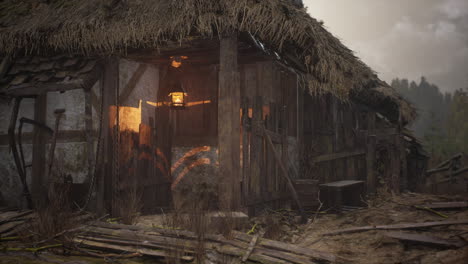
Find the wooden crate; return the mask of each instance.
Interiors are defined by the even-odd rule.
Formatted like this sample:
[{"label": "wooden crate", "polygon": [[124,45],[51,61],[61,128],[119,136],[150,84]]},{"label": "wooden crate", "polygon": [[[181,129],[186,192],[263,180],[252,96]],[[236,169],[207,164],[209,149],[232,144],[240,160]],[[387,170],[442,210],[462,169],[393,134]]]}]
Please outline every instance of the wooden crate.
[{"label": "wooden crate", "polygon": [[365,181],[344,180],[346,181],[340,181],[323,184],[319,185],[320,191],[320,198],[323,203],[325,208],[331,208],[335,210],[340,211],[342,206],[352,206],[356,207],[363,206],[363,201],[365,194]]}]

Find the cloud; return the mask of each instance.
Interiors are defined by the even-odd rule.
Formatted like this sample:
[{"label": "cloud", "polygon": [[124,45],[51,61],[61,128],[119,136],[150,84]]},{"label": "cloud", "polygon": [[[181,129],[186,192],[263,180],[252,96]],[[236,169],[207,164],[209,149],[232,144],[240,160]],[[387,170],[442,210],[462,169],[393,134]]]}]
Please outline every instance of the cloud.
[{"label": "cloud", "polygon": [[441,2],[437,8],[446,14],[449,18],[454,19],[460,18],[464,17],[468,15],[468,1],[464,0],[446,0]]},{"label": "cloud", "polygon": [[361,59],[379,73],[380,78],[388,81],[396,77],[417,80],[423,75],[446,91],[468,86],[468,0],[396,0],[392,1],[374,0],[315,0],[305,2],[309,7],[309,12],[314,16],[324,20],[330,31],[342,39],[344,43],[354,50]]}]

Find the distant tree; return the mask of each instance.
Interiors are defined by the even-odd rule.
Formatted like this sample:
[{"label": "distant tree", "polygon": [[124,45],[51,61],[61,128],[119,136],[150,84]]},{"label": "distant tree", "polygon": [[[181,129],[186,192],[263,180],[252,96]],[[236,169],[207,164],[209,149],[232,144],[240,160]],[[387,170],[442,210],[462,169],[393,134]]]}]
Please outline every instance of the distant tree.
[{"label": "distant tree", "polygon": [[445,159],[458,152],[464,152],[468,156],[468,90],[459,89],[453,95],[450,93],[441,93],[439,87],[429,82],[425,77],[421,77],[419,84],[413,81],[410,82],[406,79],[401,79],[397,78],[392,81],[392,86],[405,98],[409,101],[414,104],[418,112],[418,118],[410,127],[418,137],[422,139],[427,149],[431,154],[435,161]]},{"label": "distant tree", "polygon": [[468,89],[460,89],[455,92],[453,96],[447,123],[447,136],[451,141],[455,151],[464,151],[467,156],[468,154]]}]

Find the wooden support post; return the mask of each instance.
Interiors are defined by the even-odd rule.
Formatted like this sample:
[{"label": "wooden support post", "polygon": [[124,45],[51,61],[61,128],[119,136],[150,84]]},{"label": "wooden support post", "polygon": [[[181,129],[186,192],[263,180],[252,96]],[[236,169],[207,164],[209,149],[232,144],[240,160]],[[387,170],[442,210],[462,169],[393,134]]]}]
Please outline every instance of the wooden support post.
[{"label": "wooden support post", "polygon": [[[46,187],[47,179],[45,179],[46,157],[46,145],[47,141],[45,131],[41,128],[34,126],[33,151],[31,176],[32,188],[31,187],[33,200],[36,208],[42,206],[45,201],[48,185]],[[47,94],[45,93],[37,96],[35,100],[34,113],[34,120],[39,123],[46,124],[47,100]]]},{"label": "wooden support post", "polygon": [[396,194],[400,193],[400,187],[401,165],[401,161],[400,157],[401,151],[401,138],[399,134],[396,134],[393,139],[394,145],[391,152],[391,171],[392,169],[391,175],[392,189]]},{"label": "wooden support post", "polygon": [[400,161],[401,163],[401,186],[404,190],[408,188],[408,174],[407,159],[406,146],[406,142],[402,133],[400,132],[398,136],[399,138]]},{"label": "wooden support post", "polygon": [[220,48],[220,61],[219,84],[218,119],[218,137],[219,159],[219,173],[220,178],[219,195],[222,209],[234,210],[240,207],[240,119],[239,115],[240,107],[240,76],[238,68],[237,36],[233,35],[232,36],[221,39]]},{"label": "wooden support post", "polygon": [[[299,81],[299,76],[296,76],[297,96],[297,135],[298,157],[303,157],[304,155],[304,101],[304,94],[305,92]],[[296,168],[298,173],[300,170],[301,172],[301,168]],[[300,162],[299,161],[299,166],[301,166]]]},{"label": "wooden support post", "polygon": [[99,214],[104,214],[106,210],[111,213],[112,204],[113,182],[114,151],[118,151],[114,148],[113,131],[115,124],[115,119],[116,115],[115,110],[115,106],[117,99],[117,93],[119,82],[119,61],[117,57],[112,57],[107,60],[104,69],[103,78],[101,84],[103,87],[103,112],[102,122],[103,146],[103,162],[100,175],[98,179],[98,195],[97,210]]},{"label": "wooden support post", "polygon": [[374,136],[368,136],[367,139],[367,152],[366,157],[367,179],[367,192],[370,193],[375,193],[376,189],[376,177],[374,169],[375,160],[376,144],[376,137]]},{"label": "wooden support post", "polygon": [[[93,140],[93,121],[92,112],[93,104],[92,100],[91,89],[84,90],[85,96],[85,128],[87,147],[86,147],[88,166],[88,172],[86,178],[84,182],[91,183],[94,171],[94,164],[95,156]],[[95,110],[98,111],[98,109]]]},{"label": "wooden support post", "polygon": [[375,130],[376,124],[376,117],[375,112],[371,111],[367,113],[367,130],[368,132],[366,141],[367,147],[366,159],[367,179],[367,193],[375,193],[376,189],[376,177],[375,173],[374,168],[376,153],[376,148],[377,140],[376,136],[368,134],[369,132]]},{"label": "wooden support post", "polygon": [[242,196],[243,194],[242,200],[244,205],[247,204],[245,199],[248,197],[249,190],[249,186],[248,182],[250,178],[249,170],[250,164],[249,149],[250,145],[249,136],[251,134],[248,128],[249,124],[249,100],[247,97],[243,97],[242,100],[242,158]]}]

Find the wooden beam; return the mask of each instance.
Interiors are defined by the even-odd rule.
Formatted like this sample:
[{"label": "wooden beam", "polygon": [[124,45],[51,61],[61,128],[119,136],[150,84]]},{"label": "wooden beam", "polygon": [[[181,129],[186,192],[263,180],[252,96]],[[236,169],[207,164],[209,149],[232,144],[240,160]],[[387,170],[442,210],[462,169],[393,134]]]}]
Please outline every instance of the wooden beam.
[{"label": "wooden beam", "polygon": [[392,189],[396,194],[400,193],[401,162],[400,153],[400,147],[401,143],[400,142],[401,138],[397,133],[393,138],[393,146],[390,150],[391,168],[391,183]]},{"label": "wooden beam", "polygon": [[413,229],[433,227],[439,226],[458,225],[468,225],[468,220],[466,219],[464,220],[455,220],[437,221],[433,222],[415,223],[405,223],[389,225],[376,225],[372,226],[354,227],[333,231],[322,234],[323,236],[336,235],[351,233],[361,232],[375,230],[388,230],[409,229]]},{"label": "wooden beam", "polygon": [[114,147],[115,133],[116,126],[114,126],[116,114],[111,111],[117,102],[117,92],[119,85],[119,57],[109,57],[106,62],[104,68],[101,85],[103,85],[103,107],[102,126],[103,144],[103,159],[100,170],[102,172],[99,174],[98,181],[97,210],[99,214],[104,214],[105,212],[112,213],[113,195],[113,172],[114,152],[117,151]]},{"label": "wooden beam", "polygon": [[148,68],[148,64],[139,64],[139,66],[138,67],[129,80],[127,84],[122,91],[119,97],[119,102],[124,103],[128,98],[131,94],[135,88],[137,84]]},{"label": "wooden beam", "polygon": [[[57,143],[78,143],[87,142],[86,132],[81,130],[70,130],[66,131],[59,131],[57,138]],[[22,135],[22,145],[28,144],[32,144],[34,137],[34,132],[27,132]],[[5,146],[9,145],[9,135],[2,134],[0,137],[0,146]],[[50,140],[50,135],[46,134],[46,140]],[[96,131],[93,131],[93,138],[97,136]],[[17,140],[19,134],[15,134],[15,140]]]},{"label": "wooden beam", "polygon": [[93,124],[92,107],[93,109],[92,102],[92,91],[93,90],[89,89],[84,90],[85,96],[85,110],[84,108],[85,116],[85,130],[87,146],[86,149],[88,164],[88,168],[87,177],[84,182],[90,182],[93,176],[94,170],[93,168],[95,159],[94,147],[93,132]]},{"label": "wooden beam", "polygon": [[398,232],[387,232],[385,236],[403,241],[422,244],[431,246],[447,248],[459,248],[465,246],[466,242],[459,240],[451,240],[430,236],[419,234],[408,233]]},{"label": "wooden beam", "polygon": [[240,74],[238,68],[238,63],[237,36],[232,35],[221,39],[220,47],[220,58],[218,115],[218,137],[220,178],[219,195],[222,209],[226,209],[230,210],[240,208],[240,186],[241,182],[240,159],[240,119],[239,115],[240,107]]},{"label": "wooden beam", "polygon": [[[45,177],[46,159],[46,147],[47,139],[44,130],[35,126],[34,129],[33,147],[32,160],[31,181],[32,197],[36,208],[42,206],[45,201],[46,196],[48,187],[48,183]],[[47,94],[41,94],[35,99],[34,112],[34,121],[44,124],[46,123],[47,109]]]},{"label": "wooden beam", "polygon": [[12,86],[4,92],[6,95],[15,97],[22,96],[20,97],[28,96],[32,96],[42,94],[49,92],[53,92],[68,91],[72,90],[81,89],[84,87],[82,81],[75,81],[77,82],[61,83],[55,83],[33,84],[24,84]]},{"label": "wooden beam", "polygon": [[301,215],[302,224],[307,222],[307,218],[304,211],[301,203],[298,196],[291,178],[289,175],[288,171],[282,161],[280,156],[276,150],[272,141],[270,137],[266,132],[266,128],[265,131],[265,136],[270,147],[279,166],[282,171],[282,174],[286,180],[289,189],[291,193],[293,198],[295,201]]},{"label": "wooden beam", "polygon": [[98,115],[100,114],[100,106],[101,108],[100,104],[101,104],[100,100],[96,94],[93,90],[90,90],[90,93],[92,105]]},{"label": "wooden beam", "polygon": [[376,177],[374,169],[376,152],[376,137],[374,136],[368,136],[367,139],[366,161],[367,179],[367,192],[370,193],[375,193],[376,189]]},{"label": "wooden beam", "polygon": [[327,154],[318,156],[313,158],[312,161],[315,163],[325,162],[334,160],[352,157],[356,156],[365,155],[367,151],[363,150],[357,150],[355,151],[347,152],[343,152]]}]

